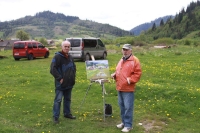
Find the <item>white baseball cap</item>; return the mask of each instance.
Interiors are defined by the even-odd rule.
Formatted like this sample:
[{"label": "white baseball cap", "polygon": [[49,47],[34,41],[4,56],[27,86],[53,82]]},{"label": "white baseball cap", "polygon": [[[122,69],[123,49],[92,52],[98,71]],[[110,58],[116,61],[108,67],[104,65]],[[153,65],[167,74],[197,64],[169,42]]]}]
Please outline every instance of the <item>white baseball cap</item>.
[{"label": "white baseball cap", "polygon": [[133,50],[132,49],[132,48],[131,44],[124,44],[122,48],[125,49]]}]

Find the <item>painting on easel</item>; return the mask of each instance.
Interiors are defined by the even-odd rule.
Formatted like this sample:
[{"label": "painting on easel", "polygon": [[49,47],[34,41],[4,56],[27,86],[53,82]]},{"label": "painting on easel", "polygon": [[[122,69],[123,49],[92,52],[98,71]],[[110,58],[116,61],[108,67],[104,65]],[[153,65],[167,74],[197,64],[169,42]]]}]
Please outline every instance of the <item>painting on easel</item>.
[{"label": "painting on easel", "polygon": [[103,79],[108,80],[110,78],[110,74],[109,69],[108,60],[94,60],[92,61],[87,61],[85,62],[86,66],[87,79],[92,80],[96,80]]}]

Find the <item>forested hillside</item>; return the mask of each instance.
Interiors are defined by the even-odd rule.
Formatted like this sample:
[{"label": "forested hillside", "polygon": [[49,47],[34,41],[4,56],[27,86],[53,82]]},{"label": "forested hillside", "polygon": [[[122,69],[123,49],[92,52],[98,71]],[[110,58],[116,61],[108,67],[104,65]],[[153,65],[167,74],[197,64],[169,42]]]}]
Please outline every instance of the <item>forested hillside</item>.
[{"label": "forested hillside", "polygon": [[150,29],[143,34],[149,36],[153,37],[154,40],[159,39],[157,38],[169,37],[173,39],[181,39],[186,37],[190,35],[191,34],[193,34],[193,38],[195,38],[200,37],[200,1],[196,1],[198,2],[192,2],[187,6],[186,10],[184,9],[181,10],[174,18],[175,19],[170,18],[164,23],[162,19],[159,26],[158,26],[154,23],[151,29]]},{"label": "forested hillside", "polygon": [[172,18],[173,20],[174,16],[170,15],[166,15],[168,16],[160,17],[150,22],[147,22],[143,24],[141,24],[137,26],[130,30],[130,32],[136,36],[141,35],[139,34],[145,31],[146,31],[152,27],[155,22],[156,26],[160,26],[160,22],[164,21],[163,22],[165,23],[169,18]]},{"label": "forested hillside", "polygon": [[80,20],[79,17],[73,16],[65,16],[64,14],[60,13],[54,13],[50,11],[43,11],[45,12],[41,12],[37,13],[35,16],[26,16],[22,18],[15,20],[3,22],[0,22],[0,38],[4,38],[4,39],[8,38],[15,37],[16,31],[19,30],[23,30],[30,34],[31,38],[39,37],[52,38],[56,39],[59,38],[64,38],[72,36],[78,36],[83,37],[87,36],[98,37],[111,37],[109,38],[116,37],[125,36],[130,34],[129,31],[126,31],[108,24],[103,24],[99,23],[89,20]]}]

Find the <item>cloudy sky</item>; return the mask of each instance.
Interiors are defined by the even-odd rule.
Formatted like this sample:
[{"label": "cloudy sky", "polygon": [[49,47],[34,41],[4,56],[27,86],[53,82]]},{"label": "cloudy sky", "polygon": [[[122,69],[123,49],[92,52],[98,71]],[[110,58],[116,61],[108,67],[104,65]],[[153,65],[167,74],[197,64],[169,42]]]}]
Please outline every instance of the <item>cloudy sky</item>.
[{"label": "cloudy sky", "polygon": [[183,8],[186,9],[188,5],[192,2],[196,2],[198,0],[0,0],[0,20],[1,22],[13,20],[30,15],[33,16],[38,12],[49,11],[56,13],[62,13],[68,16],[76,16],[83,20],[90,20],[101,23],[108,24],[118,27],[125,30],[130,30],[135,27],[146,22],[150,22],[160,17],[168,15],[175,15],[179,13]]}]

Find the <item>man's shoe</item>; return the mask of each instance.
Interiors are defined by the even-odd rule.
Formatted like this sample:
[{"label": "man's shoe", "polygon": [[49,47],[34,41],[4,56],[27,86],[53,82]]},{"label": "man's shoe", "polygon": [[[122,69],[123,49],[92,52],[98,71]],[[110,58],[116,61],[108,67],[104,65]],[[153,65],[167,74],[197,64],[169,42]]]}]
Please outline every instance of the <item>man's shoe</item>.
[{"label": "man's shoe", "polygon": [[128,132],[133,128],[129,127],[125,127],[120,131],[124,132]]},{"label": "man's shoe", "polygon": [[57,124],[59,123],[59,119],[57,117],[53,117],[53,121],[56,125]]},{"label": "man's shoe", "polygon": [[124,127],[124,124],[122,123],[119,124],[115,126],[120,129]]},{"label": "man's shoe", "polygon": [[67,114],[69,115],[64,115],[65,118],[73,119],[77,119],[76,118],[75,116],[72,116],[72,114]]}]

